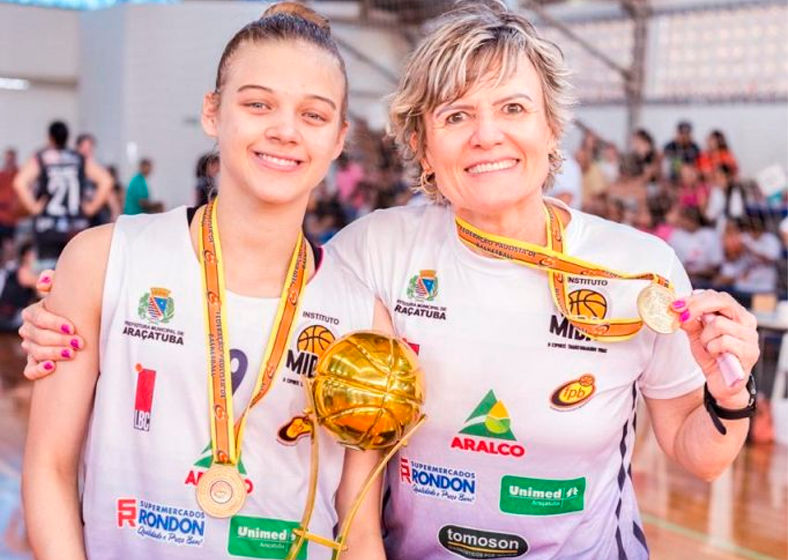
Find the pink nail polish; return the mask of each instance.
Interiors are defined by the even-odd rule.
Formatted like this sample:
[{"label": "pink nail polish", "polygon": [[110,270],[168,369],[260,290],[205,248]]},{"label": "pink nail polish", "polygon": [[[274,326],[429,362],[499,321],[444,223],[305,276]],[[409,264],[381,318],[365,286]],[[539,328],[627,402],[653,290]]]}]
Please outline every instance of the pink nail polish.
[{"label": "pink nail polish", "polygon": [[71,352],[67,349],[65,349],[61,351],[61,356],[64,358],[71,358]]},{"label": "pink nail polish", "polygon": [[39,282],[44,284],[48,284],[51,282],[51,278],[49,276],[45,276],[39,280]]},{"label": "pink nail polish", "polygon": [[73,348],[78,350],[80,348],[79,341],[76,339],[72,339],[70,342],[70,344]]},{"label": "pink nail polish", "polygon": [[67,324],[63,324],[61,327],[61,331],[66,334],[71,334],[71,330],[69,326]]},{"label": "pink nail polish", "polygon": [[682,299],[674,301],[672,304],[673,309],[678,310],[686,306],[686,302]]},{"label": "pink nail polish", "polygon": [[51,371],[53,368],[54,367],[52,363],[50,362],[45,362],[43,366],[47,371]]},{"label": "pink nail polish", "polygon": [[690,316],[691,315],[689,310],[685,310],[680,314],[679,318],[680,322],[684,323],[685,322],[689,320]]}]

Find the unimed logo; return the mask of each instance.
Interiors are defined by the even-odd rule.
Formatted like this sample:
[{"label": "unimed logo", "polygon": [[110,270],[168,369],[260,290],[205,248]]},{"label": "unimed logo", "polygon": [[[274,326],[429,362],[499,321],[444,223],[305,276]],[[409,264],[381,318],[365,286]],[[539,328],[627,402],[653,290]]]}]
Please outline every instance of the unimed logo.
[{"label": "unimed logo", "polygon": [[501,479],[500,510],[505,513],[520,515],[530,515],[539,516],[564,514],[584,510],[584,496],[586,485],[586,478],[560,480],[541,479],[511,476],[507,475]]},{"label": "unimed logo", "polygon": [[526,540],[517,535],[487,531],[452,525],[448,525],[441,528],[438,537],[440,544],[448,551],[462,558],[475,559],[508,558],[516,558],[524,555],[529,551],[529,546]]}]

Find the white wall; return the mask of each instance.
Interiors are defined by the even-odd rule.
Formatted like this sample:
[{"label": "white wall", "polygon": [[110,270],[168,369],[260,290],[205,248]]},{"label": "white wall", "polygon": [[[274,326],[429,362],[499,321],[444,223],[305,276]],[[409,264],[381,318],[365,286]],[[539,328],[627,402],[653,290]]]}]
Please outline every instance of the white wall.
[{"label": "white wall", "polygon": [[[77,44],[79,34],[78,13],[69,11],[28,7],[0,3],[0,76],[24,78],[34,80],[31,89],[24,91],[0,90],[0,149],[15,147],[23,160],[46,143],[48,124],[54,120],[64,120],[76,134],[78,109],[76,85],[79,65]],[[73,85],[37,85],[35,80],[55,81]]]},{"label": "white wall", "polygon": [[[80,104],[81,125],[97,133],[102,161],[120,164],[122,177],[127,181],[135,170],[136,161],[130,159],[129,146],[134,144],[138,157],[148,156],[154,160],[154,172],[150,179],[152,196],[163,200],[168,207],[192,202],[195,164],[198,156],[213,147],[212,141],[203,135],[199,120],[202,96],[213,88],[217,64],[226,43],[238,29],[261,15],[261,5],[243,2],[189,2],[169,5],[122,5],[107,10],[85,13],[80,16],[82,66]],[[386,114],[379,99],[393,88],[392,82],[346,52],[346,58],[351,84],[359,84],[360,94],[355,96],[351,85],[352,113],[368,118],[373,126],[383,127]],[[407,46],[396,34],[338,25],[332,31],[339,37],[375,56],[378,62],[396,73]]]}]

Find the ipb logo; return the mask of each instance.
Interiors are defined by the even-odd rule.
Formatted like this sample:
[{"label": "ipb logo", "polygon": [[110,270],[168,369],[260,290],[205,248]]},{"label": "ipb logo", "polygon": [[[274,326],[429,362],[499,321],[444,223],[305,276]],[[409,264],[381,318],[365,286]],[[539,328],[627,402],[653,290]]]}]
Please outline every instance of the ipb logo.
[{"label": "ipb logo", "polygon": [[498,400],[491,389],[469,416],[466,420],[466,426],[458,433],[478,437],[509,441],[514,443],[504,443],[493,441],[480,440],[470,437],[455,436],[452,441],[451,448],[495,455],[521,457],[525,455],[525,448],[516,442],[516,438],[511,429],[511,422],[508,411],[503,402]]},{"label": "ipb logo", "polygon": [[411,278],[407,290],[407,296],[411,299],[419,301],[432,301],[438,296],[438,279],[435,270],[421,270],[419,274]]},{"label": "ipb logo", "polygon": [[152,287],[150,291],[146,293],[140,298],[138,306],[138,316],[142,319],[155,324],[167,324],[174,316],[174,300],[170,295],[171,291],[165,288]]},{"label": "ipb logo", "polygon": [[440,544],[448,551],[459,557],[471,559],[514,558],[522,556],[528,552],[529,546],[526,540],[517,535],[479,530],[460,526],[448,525],[441,528],[438,537]]},{"label": "ipb logo", "polygon": [[582,478],[563,480],[554,480],[519,477],[506,475],[501,479],[500,510],[507,514],[540,516],[564,514],[584,510],[584,496],[586,485],[586,478]]},{"label": "ipb logo", "polygon": [[596,390],[594,376],[590,374],[585,374],[578,378],[565,383],[556,389],[551,396],[550,401],[552,407],[557,410],[571,410],[578,408],[584,404],[592,397]]}]

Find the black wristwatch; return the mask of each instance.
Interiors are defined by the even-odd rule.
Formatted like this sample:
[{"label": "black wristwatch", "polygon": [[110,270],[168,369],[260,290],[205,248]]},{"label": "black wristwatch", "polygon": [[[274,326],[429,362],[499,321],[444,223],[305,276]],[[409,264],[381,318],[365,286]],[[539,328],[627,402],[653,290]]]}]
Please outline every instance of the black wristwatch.
[{"label": "black wristwatch", "polygon": [[716,401],[709,391],[707,383],[704,386],[704,405],[712,420],[715,427],[720,434],[724,435],[728,432],[720,419],[732,420],[750,418],[755,415],[756,407],[756,388],[754,376],[751,374],[747,382],[746,387],[750,398],[748,404],[744,408],[733,410],[724,408],[718,405]]}]

